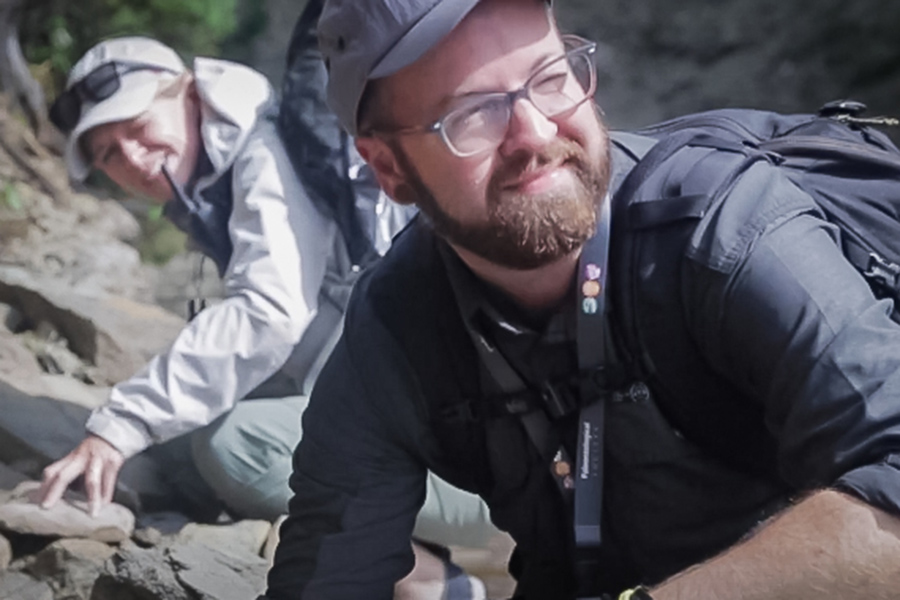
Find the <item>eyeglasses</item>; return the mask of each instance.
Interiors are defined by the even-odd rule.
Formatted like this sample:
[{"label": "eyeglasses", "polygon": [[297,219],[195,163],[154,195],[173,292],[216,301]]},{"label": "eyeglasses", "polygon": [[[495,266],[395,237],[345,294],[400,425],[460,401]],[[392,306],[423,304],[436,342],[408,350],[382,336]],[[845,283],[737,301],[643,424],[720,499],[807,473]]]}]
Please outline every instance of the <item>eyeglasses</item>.
[{"label": "eyeglasses", "polygon": [[439,133],[444,143],[457,157],[468,157],[495,149],[505,138],[515,103],[522,98],[527,99],[545,117],[552,119],[570,112],[593,96],[596,86],[596,75],[592,59],[596,49],[595,43],[574,35],[565,35],[563,39],[566,54],[542,67],[531,75],[523,87],[516,91],[474,94],[465,98],[462,102],[431,125],[408,127],[391,130],[372,130],[373,135],[403,135],[417,133]]},{"label": "eyeglasses", "polygon": [[99,103],[109,98],[119,91],[121,87],[121,77],[128,73],[145,70],[154,71],[167,71],[169,70],[144,64],[130,64],[119,62],[108,62],[99,66],[59,96],[51,107],[49,114],[50,120],[59,130],[68,135],[73,130],[80,120],[84,102]]}]

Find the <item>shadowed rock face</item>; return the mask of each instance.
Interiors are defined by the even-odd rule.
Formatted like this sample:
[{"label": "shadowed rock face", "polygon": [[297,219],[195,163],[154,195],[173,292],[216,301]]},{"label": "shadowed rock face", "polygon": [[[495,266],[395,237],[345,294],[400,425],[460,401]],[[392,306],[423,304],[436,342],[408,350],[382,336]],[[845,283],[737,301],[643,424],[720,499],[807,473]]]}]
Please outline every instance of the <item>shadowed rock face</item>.
[{"label": "shadowed rock face", "polygon": [[872,113],[897,112],[900,98],[900,42],[895,25],[900,22],[900,4],[889,0],[862,0],[852,3],[829,0],[724,0],[712,3],[701,0],[629,2],[625,0],[557,0],[557,7],[563,27],[600,42],[598,61],[600,76],[597,98],[615,127],[634,127],[697,110],[734,106],[761,108],[790,112],[811,112],[829,100],[852,97],[868,104]]},{"label": "shadowed rock face", "polygon": [[66,339],[68,348],[95,368],[93,378],[96,383],[113,384],[129,377],[154,355],[169,344],[185,325],[182,319],[155,306],[99,291],[92,293],[73,292],[68,286],[50,278],[40,278],[22,268],[0,268],[0,301],[14,306],[31,323],[46,323]]}]

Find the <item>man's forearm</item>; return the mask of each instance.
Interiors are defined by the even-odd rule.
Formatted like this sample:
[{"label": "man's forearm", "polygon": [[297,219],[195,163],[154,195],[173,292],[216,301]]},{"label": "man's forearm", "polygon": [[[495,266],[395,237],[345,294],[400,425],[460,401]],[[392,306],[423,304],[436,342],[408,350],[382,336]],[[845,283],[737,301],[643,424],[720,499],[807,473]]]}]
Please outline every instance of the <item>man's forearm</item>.
[{"label": "man's forearm", "polygon": [[820,600],[824,598],[872,600],[895,600],[900,589],[900,519],[846,495],[833,491],[821,491],[809,497],[766,524],[752,537],[715,558],[675,576],[652,591],[653,600]]}]

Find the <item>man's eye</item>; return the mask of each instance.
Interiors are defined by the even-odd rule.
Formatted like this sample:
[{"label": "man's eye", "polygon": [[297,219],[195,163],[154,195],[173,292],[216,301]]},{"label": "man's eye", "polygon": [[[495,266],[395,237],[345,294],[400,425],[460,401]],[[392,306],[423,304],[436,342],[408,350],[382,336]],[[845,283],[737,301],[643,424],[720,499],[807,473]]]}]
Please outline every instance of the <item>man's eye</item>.
[{"label": "man's eye", "polygon": [[542,76],[533,82],[531,89],[532,93],[542,94],[546,94],[559,92],[565,88],[568,80],[568,71],[557,71],[552,73],[548,73]]},{"label": "man's eye", "polygon": [[143,132],[149,127],[151,119],[146,113],[132,120],[128,129],[128,133],[132,135]]},{"label": "man's eye", "polygon": [[459,111],[448,126],[457,133],[471,134],[493,129],[501,123],[506,124],[506,97],[488,100]]},{"label": "man's eye", "polygon": [[490,110],[490,103],[486,104],[478,104],[456,111],[449,120],[450,127],[459,131],[473,129],[483,126],[488,117]]},{"label": "man's eye", "polygon": [[120,149],[117,145],[111,145],[102,149],[95,164],[99,167],[109,167],[117,158],[121,154]]}]

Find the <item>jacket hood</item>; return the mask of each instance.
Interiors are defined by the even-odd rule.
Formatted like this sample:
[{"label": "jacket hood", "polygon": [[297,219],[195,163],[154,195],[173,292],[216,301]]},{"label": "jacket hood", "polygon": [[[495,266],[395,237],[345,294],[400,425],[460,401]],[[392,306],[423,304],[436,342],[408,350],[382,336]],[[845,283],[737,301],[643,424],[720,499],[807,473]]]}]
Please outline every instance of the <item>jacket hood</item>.
[{"label": "jacket hood", "polygon": [[194,62],[193,69],[197,91],[201,101],[201,134],[205,150],[213,168],[213,174],[202,178],[197,187],[205,187],[220,176],[231,166],[242,149],[248,136],[259,118],[276,108],[276,101],[273,88],[264,76],[250,68],[233,62],[216,59],[197,57]]}]

